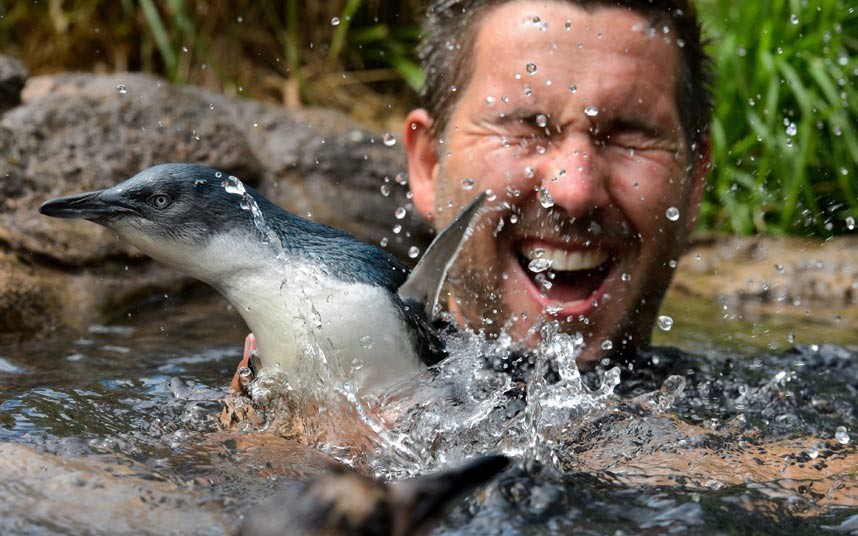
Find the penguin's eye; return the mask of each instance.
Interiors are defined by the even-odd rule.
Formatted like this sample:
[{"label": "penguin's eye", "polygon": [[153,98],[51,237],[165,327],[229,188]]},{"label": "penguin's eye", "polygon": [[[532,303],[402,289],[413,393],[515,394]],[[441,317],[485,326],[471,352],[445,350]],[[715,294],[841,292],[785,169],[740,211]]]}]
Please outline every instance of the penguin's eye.
[{"label": "penguin's eye", "polygon": [[171,204],[172,200],[170,196],[166,194],[162,193],[152,194],[148,199],[148,203],[157,209],[161,209],[165,208]]}]

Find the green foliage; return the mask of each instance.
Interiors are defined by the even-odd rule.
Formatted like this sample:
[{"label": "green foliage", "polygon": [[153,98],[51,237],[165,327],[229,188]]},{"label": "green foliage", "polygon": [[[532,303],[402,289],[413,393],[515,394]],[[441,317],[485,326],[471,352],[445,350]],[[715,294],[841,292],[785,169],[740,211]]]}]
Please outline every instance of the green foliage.
[{"label": "green foliage", "polygon": [[104,71],[140,70],[159,74],[176,83],[191,83],[265,100],[276,100],[288,106],[313,104],[344,109],[362,120],[377,123],[392,121],[391,108],[400,111],[414,102],[423,80],[415,52],[418,37],[416,0],[332,0],[318,3],[295,0],[237,0],[233,2],[209,2],[202,0],[76,0],[33,2],[0,2],[0,51],[21,57],[34,74],[76,69]]},{"label": "green foliage", "polygon": [[717,74],[715,115],[712,130],[714,165],[701,219],[706,227],[742,234],[758,232],[829,235],[850,231],[858,217],[858,138],[854,129],[858,118],[858,94],[855,83],[858,67],[855,56],[858,45],[858,14],[850,2],[827,0],[811,3],[795,0],[777,0],[754,2],[735,2],[731,0],[710,0],[699,3],[706,33],[713,38],[709,49],[715,60]]}]

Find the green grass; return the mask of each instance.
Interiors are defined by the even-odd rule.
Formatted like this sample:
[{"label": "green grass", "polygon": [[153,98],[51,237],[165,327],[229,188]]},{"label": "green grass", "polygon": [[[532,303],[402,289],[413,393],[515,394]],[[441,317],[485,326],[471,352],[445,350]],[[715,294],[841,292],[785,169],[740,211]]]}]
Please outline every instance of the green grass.
[{"label": "green grass", "polygon": [[[287,106],[316,105],[339,108],[379,128],[394,129],[407,108],[416,103],[416,92],[424,79],[416,60],[418,0],[335,0],[310,4],[296,0],[240,0],[216,3],[199,0],[71,0],[37,3],[0,0],[0,50],[22,57],[35,74],[67,70],[140,70],[160,74],[177,83],[194,83],[233,94],[282,103]],[[702,228],[741,234],[764,233],[827,236],[849,232],[858,220],[858,96],[855,85],[858,74],[858,10],[847,0],[699,0],[698,4],[718,74],[715,115],[712,130],[714,167],[700,218]]]},{"label": "green grass", "polygon": [[704,227],[736,233],[807,234],[825,237],[849,231],[858,217],[858,137],[854,129],[858,123],[858,93],[854,84],[858,75],[858,11],[847,2],[826,0],[812,3],[784,0],[737,2],[729,0],[707,0],[699,4],[718,73],[715,116],[712,129],[714,166],[701,217]]}]

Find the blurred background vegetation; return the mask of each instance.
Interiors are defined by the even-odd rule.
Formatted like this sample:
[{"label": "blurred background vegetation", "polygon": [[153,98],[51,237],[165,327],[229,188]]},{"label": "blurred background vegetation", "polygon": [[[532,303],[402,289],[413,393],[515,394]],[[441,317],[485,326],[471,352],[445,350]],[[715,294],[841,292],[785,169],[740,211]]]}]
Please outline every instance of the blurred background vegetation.
[{"label": "blurred background vegetation", "polygon": [[[287,105],[335,107],[376,128],[399,132],[406,110],[420,102],[416,95],[423,78],[415,55],[422,1],[416,0],[331,0],[324,2],[249,0],[210,2],[198,0],[66,0],[18,1],[0,0],[0,51],[23,59],[33,75],[76,70],[99,72],[140,71],[158,74],[178,83],[189,83],[240,96]],[[858,77],[858,10],[850,0],[763,0],[757,1],[697,0],[718,74],[715,117],[712,131],[715,163],[701,217],[702,228],[741,234],[758,233],[812,235],[822,237],[851,232],[858,224],[858,95],[855,84]]]}]

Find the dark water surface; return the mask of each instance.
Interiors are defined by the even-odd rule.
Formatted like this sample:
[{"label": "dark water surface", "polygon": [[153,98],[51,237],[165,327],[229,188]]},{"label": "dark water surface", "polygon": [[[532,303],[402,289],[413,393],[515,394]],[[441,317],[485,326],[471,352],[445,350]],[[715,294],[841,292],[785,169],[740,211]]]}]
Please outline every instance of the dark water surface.
[{"label": "dark water surface", "polygon": [[[563,453],[549,462],[523,455],[482,494],[455,509],[435,532],[445,534],[634,534],[858,533],[858,419],[858,327],[809,322],[782,324],[777,318],[726,319],[717,306],[685,302],[665,308],[675,321],[671,331],[659,334],[658,342],[682,347],[643,352],[599,410],[587,413],[552,439]],[[274,434],[224,430],[218,420],[229,379],[240,355],[245,327],[220,299],[198,296],[153,307],[77,336],[63,336],[0,350],[0,533],[166,533],[229,534],[265,498],[288,481],[312,475],[325,466],[327,455]],[[513,400],[503,411],[516,413],[524,402]],[[684,389],[670,390],[675,377],[684,378]]]}]

